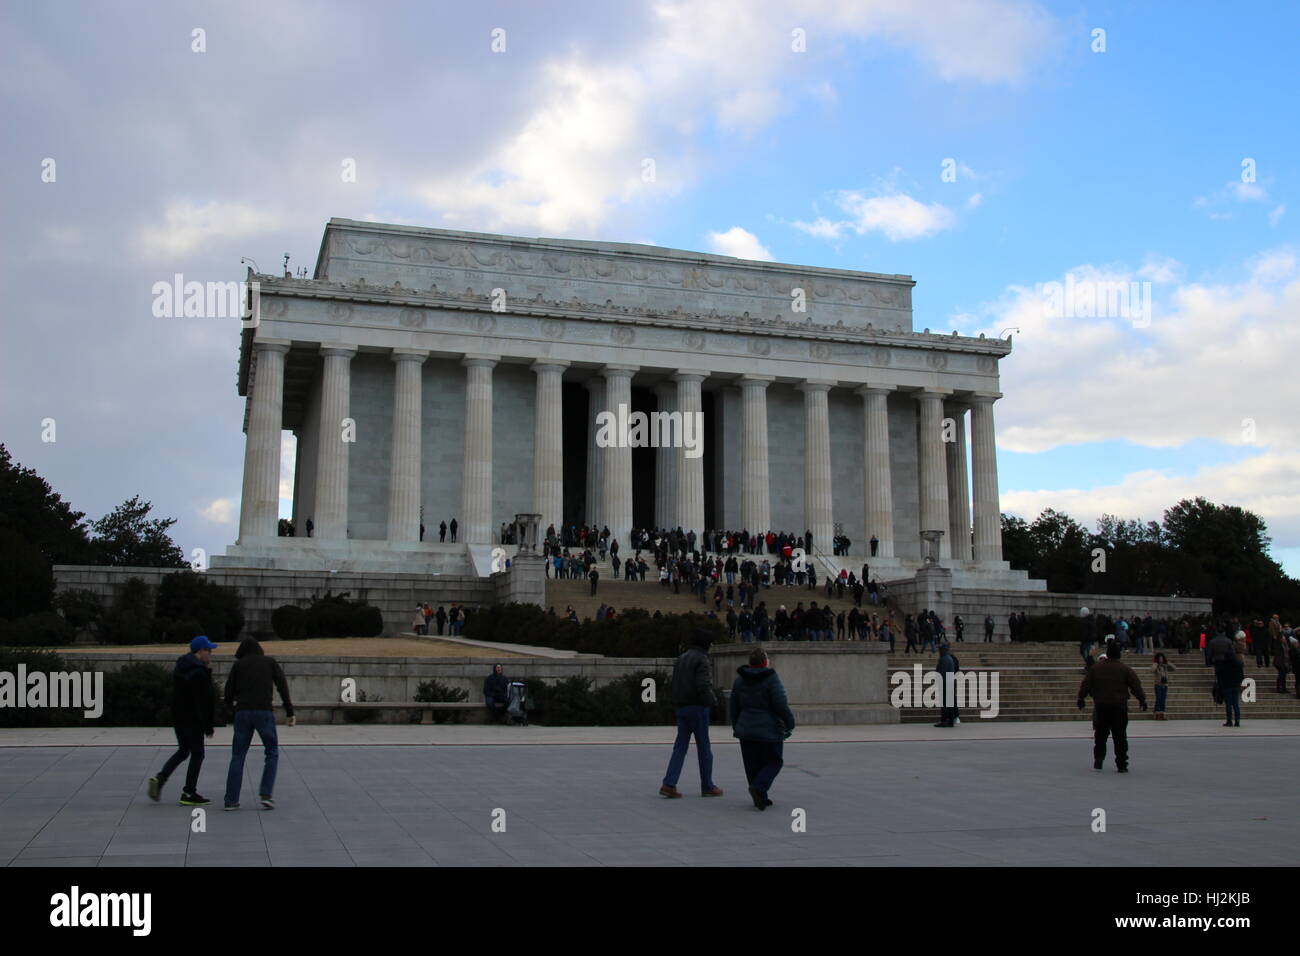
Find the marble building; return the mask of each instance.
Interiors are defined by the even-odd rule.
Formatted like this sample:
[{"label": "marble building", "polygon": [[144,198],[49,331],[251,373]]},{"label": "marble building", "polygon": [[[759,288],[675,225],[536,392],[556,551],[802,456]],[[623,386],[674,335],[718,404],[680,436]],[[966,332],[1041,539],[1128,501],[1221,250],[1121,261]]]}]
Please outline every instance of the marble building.
[{"label": "marble building", "polygon": [[[238,542],[213,567],[487,574],[501,524],[524,512],[539,513],[546,524],[598,522],[624,543],[630,528],[645,526],[813,531],[817,559],[828,568],[869,562],[882,579],[911,576],[923,563],[921,531],[941,531],[939,563],[952,571],[954,586],[1042,590],[1002,560],[995,432],[1000,360],[1011,352],[1010,341],[913,330],[910,277],[762,262],[643,245],[515,237],[331,219],[311,279],[257,275],[259,314],[241,342],[238,388],[246,400],[246,450]],[[703,455],[688,455],[683,448],[598,447],[596,415],[619,407],[703,414]],[[297,436],[293,505],[296,537],[277,536],[283,430]],[[829,553],[836,532],[851,539],[851,556],[838,560]],[[457,518],[458,542],[438,542],[438,524]],[[872,535],[880,542],[877,558],[866,558]]]}]

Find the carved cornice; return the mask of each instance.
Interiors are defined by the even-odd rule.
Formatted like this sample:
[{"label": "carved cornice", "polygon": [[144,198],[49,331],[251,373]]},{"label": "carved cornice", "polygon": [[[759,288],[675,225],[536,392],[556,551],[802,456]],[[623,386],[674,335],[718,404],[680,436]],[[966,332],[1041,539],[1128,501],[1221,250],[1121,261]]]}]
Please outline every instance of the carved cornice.
[{"label": "carved cornice", "polygon": [[[635,340],[635,327],[676,328],[690,332],[688,345],[695,350],[704,347],[702,333],[714,332],[809,341],[814,349],[817,344],[833,342],[878,345],[874,358],[883,366],[890,363],[888,347],[922,349],[932,352],[973,353],[988,357],[995,364],[981,363],[981,372],[996,373],[996,359],[1011,353],[1012,345],[1008,340],[872,328],[854,329],[841,322],[830,324],[742,314],[692,313],[679,308],[666,312],[648,307],[615,306],[609,301],[601,305],[575,299],[564,301],[545,299],[539,294],[531,298],[508,298],[505,312],[493,312],[489,298],[471,291],[456,292],[435,287],[423,291],[403,286],[400,282],[383,288],[360,280],[345,283],[320,280],[279,279],[259,276],[263,317],[269,309],[276,313],[275,296],[331,302],[329,317],[348,316],[344,321],[355,321],[351,304],[368,304],[400,308],[404,327],[424,327],[422,310],[432,308],[480,313],[478,331],[489,332],[496,324],[495,316],[524,316],[544,319],[543,332],[550,339],[563,337],[566,321],[583,321],[615,326],[611,331],[615,342],[628,345]],[[817,349],[810,354],[821,360],[830,356]],[[761,354],[757,340],[750,353]]]}]

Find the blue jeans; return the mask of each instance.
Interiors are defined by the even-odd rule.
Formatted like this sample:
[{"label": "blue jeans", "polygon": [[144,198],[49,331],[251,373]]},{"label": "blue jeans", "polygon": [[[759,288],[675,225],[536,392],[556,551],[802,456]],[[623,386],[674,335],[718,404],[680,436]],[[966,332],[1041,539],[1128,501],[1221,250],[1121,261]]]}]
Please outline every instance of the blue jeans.
[{"label": "blue jeans", "polygon": [[1168,685],[1156,685],[1155,690],[1156,697],[1155,712],[1160,713],[1165,712],[1168,689]]},{"label": "blue jeans", "polygon": [[714,786],[712,775],[713,758],[708,734],[709,726],[710,708],[702,705],[689,705],[676,708],[677,734],[668,768],[663,781],[665,786],[675,787],[681,775],[691,736],[695,737],[702,791],[711,790]]},{"label": "blue jeans", "polygon": [[278,762],[278,740],[274,715],[272,711],[250,711],[242,710],[235,713],[231,761],[228,772],[224,802],[227,806],[239,803],[245,759],[250,746],[254,729],[258,734],[265,749],[265,761],[259,791],[260,796],[272,796]]}]

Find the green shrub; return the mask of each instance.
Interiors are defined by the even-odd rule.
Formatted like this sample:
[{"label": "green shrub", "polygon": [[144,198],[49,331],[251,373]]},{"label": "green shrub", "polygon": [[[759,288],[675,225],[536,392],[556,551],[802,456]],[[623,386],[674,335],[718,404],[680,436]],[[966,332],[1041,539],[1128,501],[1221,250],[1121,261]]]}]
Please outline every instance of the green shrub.
[{"label": "green shrub", "polygon": [[[418,702],[466,702],[469,697],[469,692],[463,689],[457,689],[441,683],[434,678],[420,683],[413,699]],[[433,723],[442,724],[450,722],[458,724],[463,722],[465,714],[462,710],[436,710],[432,712]]]},{"label": "green shrub", "polygon": [[[32,727],[81,725],[84,721],[83,711],[71,709],[0,707],[0,727]],[[0,672],[8,672],[17,676],[19,665],[25,665],[28,672],[64,672],[70,670],[63,657],[54,651],[0,647]]]},{"label": "green shrub", "polygon": [[92,723],[110,726],[172,727],[171,703],[173,686],[173,669],[159,664],[139,662],[127,664],[116,671],[104,673],[104,714]]},{"label": "green shrub", "polygon": [[52,611],[46,611],[27,615],[16,620],[0,623],[0,644],[16,647],[61,647],[73,643],[76,633],[74,628],[60,615]]},{"label": "green shrub", "polygon": [[97,593],[86,589],[70,589],[58,593],[55,598],[55,607],[63,612],[64,618],[74,629],[81,630],[101,623],[104,613],[102,602]]},{"label": "green shrub", "polygon": [[550,615],[534,605],[497,604],[475,613],[465,627],[464,636],[471,639],[550,647],[618,657],[674,657],[691,642],[695,630],[702,628],[711,631],[715,644],[730,641],[725,628],[717,621],[698,614],[669,614],[656,618],[643,609],[634,608],[619,613],[613,621],[587,620],[575,625],[560,617]]},{"label": "green shrub", "polygon": [[353,622],[350,636],[367,637],[373,637],[382,634],[384,625],[381,611],[375,606],[360,603],[354,606]]},{"label": "green shrub", "polygon": [[308,616],[306,610],[295,605],[282,605],[274,610],[271,617],[272,628],[279,639],[286,640],[295,640],[302,639],[307,636]]},{"label": "green shrub", "polygon": [[346,592],[338,595],[327,592],[325,596],[315,599],[306,611],[305,635],[309,637],[324,637],[375,636],[383,632],[382,614],[379,610],[363,601],[350,601]]},{"label": "green shrub", "polygon": [[550,726],[591,726],[598,724],[598,714],[595,698],[591,690],[592,679],[579,675],[574,675],[547,686],[545,693],[544,712],[535,712],[536,720]]},{"label": "green shrub", "polygon": [[140,577],[130,577],[117,594],[112,606],[106,615],[99,636],[102,643],[109,644],[138,644],[150,642],[154,638],[153,604],[149,587]]},{"label": "green shrub", "polygon": [[[156,629],[160,635],[166,632],[168,641],[187,640],[204,633],[213,643],[236,642],[245,622],[242,602],[236,589],[214,584],[202,573],[185,570],[163,576],[158,588],[154,611],[157,622]],[[192,626],[198,628],[186,638],[185,633]]]}]

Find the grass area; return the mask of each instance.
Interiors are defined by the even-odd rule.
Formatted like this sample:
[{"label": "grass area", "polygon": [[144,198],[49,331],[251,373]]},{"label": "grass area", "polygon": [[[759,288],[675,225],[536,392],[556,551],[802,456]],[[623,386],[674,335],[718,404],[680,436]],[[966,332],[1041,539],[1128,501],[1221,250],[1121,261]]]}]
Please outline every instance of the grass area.
[{"label": "grass area", "polygon": [[[314,656],[345,657],[383,657],[478,658],[495,659],[527,656],[519,654],[434,639],[426,640],[403,638],[322,638],[290,641],[266,640],[261,643],[266,653],[277,657]],[[61,653],[85,653],[182,654],[186,648],[177,644],[135,645],[104,645],[96,644],[56,648]],[[239,642],[225,642],[214,653],[214,658],[233,657]]]}]

